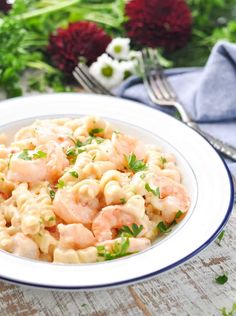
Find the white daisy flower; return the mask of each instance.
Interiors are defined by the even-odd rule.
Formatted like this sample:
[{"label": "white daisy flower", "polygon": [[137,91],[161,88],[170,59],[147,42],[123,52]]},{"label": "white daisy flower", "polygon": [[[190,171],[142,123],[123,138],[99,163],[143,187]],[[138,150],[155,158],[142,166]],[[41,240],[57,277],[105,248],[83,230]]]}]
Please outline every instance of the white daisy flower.
[{"label": "white daisy flower", "polygon": [[121,59],[127,60],[129,55],[130,49],[130,40],[129,38],[125,38],[117,37],[118,38],[114,38],[107,47],[106,52],[113,57],[118,60],[123,60]]},{"label": "white daisy flower", "polygon": [[142,56],[141,52],[139,51],[137,51],[131,50],[129,53],[128,59],[131,60],[136,60],[140,61]]},{"label": "white daisy flower", "polygon": [[117,86],[122,82],[123,78],[123,73],[119,64],[117,60],[114,60],[107,55],[108,54],[103,54],[98,58],[96,62],[95,62],[91,65],[89,70],[92,76],[94,76],[102,85],[108,89],[109,89],[113,88]]},{"label": "white daisy flower", "polygon": [[137,60],[131,60],[127,61],[124,61],[120,62],[120,67],[123,73],[123,79],[126,79],[132,75],[137,74],[137,70],[138,64]]}]

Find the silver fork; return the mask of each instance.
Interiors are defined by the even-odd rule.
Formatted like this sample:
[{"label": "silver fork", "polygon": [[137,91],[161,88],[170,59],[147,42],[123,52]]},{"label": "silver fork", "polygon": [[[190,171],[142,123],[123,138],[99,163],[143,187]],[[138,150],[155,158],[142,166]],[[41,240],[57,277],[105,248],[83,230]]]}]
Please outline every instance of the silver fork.
[{"label": "silver fork", "polygon": [[178,111],[180,115],[183,122],[190,127],[206,138],[214,148],[230,159],[236,161],[236,148],[233,147],[219,140],[205,132],[201,130],[195,122],[193,122],[178,99],[173,89],[165,75],[161,66],[159,60],[156,50],[148,48],[142,49],[142,64],[144,79],[144,84],[148,93],[149,97],[153,103],[162,106],[170,106],[175,107]]},{"label": "silver fork", "polygon": [[107,89],[102,85],[89,73],[89,69],[88,68],[85,64],[81,63],[78,63],[77,68],[76,66],[73,72],[73,75],[75,78],[81,85],[86,91],[99,94],[103,94],[113,96],[115,96],[112,92]]}]

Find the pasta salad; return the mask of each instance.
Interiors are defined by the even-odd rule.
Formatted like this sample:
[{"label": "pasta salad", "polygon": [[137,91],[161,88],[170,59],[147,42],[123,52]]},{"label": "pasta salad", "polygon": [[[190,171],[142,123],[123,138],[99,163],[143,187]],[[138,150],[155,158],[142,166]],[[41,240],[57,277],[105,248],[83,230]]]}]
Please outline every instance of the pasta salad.
[{"label": "pasta salad", "polygon": [[19,256],[56,263],[91,263],[119,258],[141,251],[149,247],[158,236],[168,233],[174,225],[183,219],[190,207],[190,199],[182,181],[180,171],[176,163],[174,155],[163,151],[159,147],[145,143],[116,129],[107,121],[97,117],[88,116],[74,119],[68,118],[37,120],[32,125],[21,128],[15,135],[10,145],[5,135],[0,134],[0,249]]}]

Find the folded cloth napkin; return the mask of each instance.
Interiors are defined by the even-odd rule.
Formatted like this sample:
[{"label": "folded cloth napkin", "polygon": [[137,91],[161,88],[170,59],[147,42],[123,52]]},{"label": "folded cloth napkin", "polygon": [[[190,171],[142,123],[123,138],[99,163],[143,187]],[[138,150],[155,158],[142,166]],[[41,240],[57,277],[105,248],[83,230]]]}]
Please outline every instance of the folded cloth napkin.
[{"label": "folded cloth napkin", "polygon": [[[179,68],[166,70],[166,73],[180,101],[184,106],[190,117],[199,124],[201,129],[226,142],[236,148],[236,44],[221,41],[215,45],[204,68]],[[149,106],[157,108],[170,114],[175,113],[169,108],[165,108],[154,105],[149,99],[141,78],[132,77],[127,80],[117,89],[116,93],[120,96],[129,99],[141,102]],[[226,159],[226,161],[233,175],[236,177],[236,163]]]}]

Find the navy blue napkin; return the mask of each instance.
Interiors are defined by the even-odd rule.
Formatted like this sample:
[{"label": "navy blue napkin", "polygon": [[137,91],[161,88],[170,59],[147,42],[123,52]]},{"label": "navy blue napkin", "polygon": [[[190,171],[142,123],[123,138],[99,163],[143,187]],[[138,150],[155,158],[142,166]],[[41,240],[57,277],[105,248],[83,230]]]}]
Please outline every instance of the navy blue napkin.
[{"label": "navy blue napkin", "polygon": [[[197,122],[202,129],[212,135],[236,147],[236,44],[234,44],[223,41],[216,43],[204,68],[179,68],[166,70],[169,80],[173,86],[179,99],[192,119]],[[121,97],[137,101],[159,109],[173,115],[174,111],[168,108],[159,107],[153,104],[149,99],[141,78],[132,77],[127,80],[117,89],[116,93]],[[227,163],[233,175],[236,177],[236,164],[227,159]]]}]

